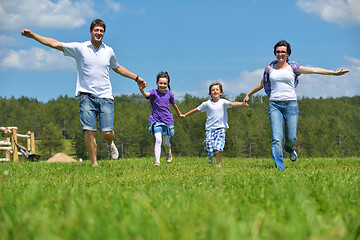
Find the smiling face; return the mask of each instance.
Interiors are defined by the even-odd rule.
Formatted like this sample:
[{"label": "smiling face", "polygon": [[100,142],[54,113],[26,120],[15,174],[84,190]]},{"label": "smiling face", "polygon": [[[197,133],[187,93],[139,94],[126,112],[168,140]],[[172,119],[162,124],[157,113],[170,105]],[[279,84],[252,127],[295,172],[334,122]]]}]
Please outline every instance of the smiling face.
[{"label": "smiling face", "polygon": [[275,55],[277,59],[278,62],[286,62],[286,61],[289,56],[287,49],[287,47],[285,46],[281,46],[277,47],[275,51]]},{"label": "smiling face", "polygon": [[102,41],[105,31],[103,27],[101,26],[96,26],[92,29],[94,30],[90,30],[91,37],[91,41],[94,46],[99,47],[101,45]]},{"label": "smiling face", "polygon": [[220,87],[220,85],[215,85],[211,86],[209,95],[211,96],[213,102],[217,102],[220,98],[223,93]]},{"label": "smiling face", "polygon": [[163,93],[165,93],[168,86],[168,79],[163,77],[162,77],[160,78],[159,78],[156,84],[157,84],[158,88],[159,91]]}]

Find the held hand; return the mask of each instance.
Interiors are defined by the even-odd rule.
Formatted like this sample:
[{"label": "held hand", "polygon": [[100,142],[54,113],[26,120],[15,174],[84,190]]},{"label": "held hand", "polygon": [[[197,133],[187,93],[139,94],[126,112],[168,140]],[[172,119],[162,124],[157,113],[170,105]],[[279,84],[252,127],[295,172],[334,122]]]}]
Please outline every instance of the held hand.
[{"label": "held hand", "polygon": [[144,90],[145,86],[142,84],[138,84],[139,90],[141,90],[139,91]]},{"label": "held hand", "polygon": [[140,90],[146,88],[147,84],[144,79],[143,80],[140,76],[137,82],[138,85]]},{"label": "held hand", "polygon": [[180,120],[186,117],[184,116],[186,115],[181,114],[179,115],[178,116],[179,121]]},{"label": "held hand", "polygon": [[336,76],[340,76],[345,74],[351,71],[349,70],[344,70],[342,67],[342,69],[338,71],[334,71],[334,75]]},{"label": "held hand", "polygon": [[247,94],[243,100],[245,106],[249,106],[248,104],[249,98],[249,97]]}]

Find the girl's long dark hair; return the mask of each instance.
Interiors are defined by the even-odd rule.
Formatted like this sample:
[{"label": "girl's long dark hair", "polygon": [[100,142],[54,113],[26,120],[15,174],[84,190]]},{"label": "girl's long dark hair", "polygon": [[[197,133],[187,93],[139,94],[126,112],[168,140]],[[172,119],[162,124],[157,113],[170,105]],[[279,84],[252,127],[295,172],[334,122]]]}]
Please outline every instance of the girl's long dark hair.
[{"label": "girl's long dark hair", "polygon": [[158,73],[157,77],[157,81],[156,82],[160,81],[159,80],[159,78],[167,78],[168,80],[168,85],[169,91],[171,91],[170,82],[170,77],[168,73],[169,72],[165,72],[161,71],[162,72]]}]

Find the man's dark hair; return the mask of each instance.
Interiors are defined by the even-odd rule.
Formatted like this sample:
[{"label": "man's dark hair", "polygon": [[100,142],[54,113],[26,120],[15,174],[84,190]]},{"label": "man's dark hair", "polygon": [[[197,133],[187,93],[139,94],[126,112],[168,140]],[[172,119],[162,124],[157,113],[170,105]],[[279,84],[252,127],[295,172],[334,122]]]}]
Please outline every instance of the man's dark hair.
[{"label": "man's dark hair", "polygon": [[90,26],[90,30],[93,31],[93,29],[97,26],[103,27],[104,29],[104,33],[106,30],[106,26],[104,21],[100,19],[97,19],[93,20]]}]

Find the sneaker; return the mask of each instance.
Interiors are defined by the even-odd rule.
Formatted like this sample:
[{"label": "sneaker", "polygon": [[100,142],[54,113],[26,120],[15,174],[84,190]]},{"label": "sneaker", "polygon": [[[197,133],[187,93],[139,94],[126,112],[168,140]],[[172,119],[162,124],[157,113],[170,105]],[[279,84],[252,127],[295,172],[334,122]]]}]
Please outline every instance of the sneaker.
[{"label": "sneaker", "polygon": [[154,167],[159,167],[160,165],[159,161],[158,163],[157,161],[154,165]]},{"label": "sneaker", "polygon": [[213,160],[213,156],[207,156],[207,162],[210,164],[212,164]]},{"label": "sneaker", "polygon": [[170,155],[166,156],[166,160],[168,164],[169,163],[172,162],[173,158],[172,154],[170,152]]},{"label": "sneaker", "polygon": [[113,141],[111,145],[107,145],[107,146],[109,150],[110,156],[110,158],[114,160],[118,159],[119,155],[118,150],[115,145]]},{"label": "sneaker", "polygon": [[91,166],[93,167],[98,167],[99,165],[100,164],[96,163]]},{"label": "sneaker", "polygon": [[289,155],[291,161],[294,162],[297,160],[297,154],[295,150],[294,149],[292,153],[290,153],[290,157]]}]

